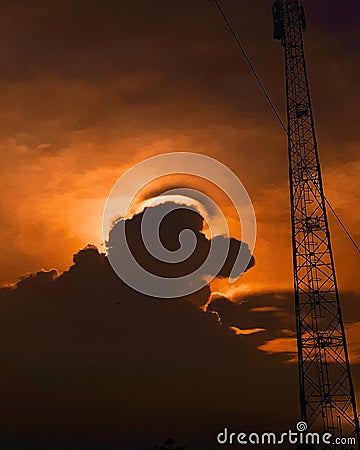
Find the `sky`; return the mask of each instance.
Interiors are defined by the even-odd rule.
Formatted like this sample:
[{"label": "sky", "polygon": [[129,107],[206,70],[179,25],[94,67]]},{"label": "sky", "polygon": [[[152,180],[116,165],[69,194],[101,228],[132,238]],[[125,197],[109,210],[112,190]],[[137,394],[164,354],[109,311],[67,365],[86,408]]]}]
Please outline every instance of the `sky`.
[{"label": "sky", "polygon": [[[76,1],[30,2],[2,1],[0,19],[0,48],[2,64],[0,70],[0,140],[2,156],[0,164],[0,245],[1,283],[8,286],[18,282],[18,299],[13,311],[9,305],[10,289],[3,289],[4,307],[13,322],[6,323],[7,336],[14,339],[13,350],[8,350],[7,371],[18,397],[3,393],[5,400],[14,405],[28,395],[28,405],[36,405],[37,392],[41,392],[40,413],[29,421],[30,411],[22,411],[23,440],[40,438],[38,430],[52,397],[55,421],[47,420],[45,442],[62,432],[54,425],[60,416],[64,422],[64,442],[76,438],[87,448],[86,431],[92,423],[95,441],[109,436],[109,444],[120,442],[114,413],[109,415],[107,425],[105,411],[114,411],[123,392],[115,388],[121,365],[112,366],[113,356],[125,351],[129,369],[121,383],[133,381],[136,393],[143,388],[140,380],[134,380],[130,367],[143,371],[134,355],[140,345],[152,369],[166,350],[160,344],[152,360],[149,333],[155,343],[162,340],[142,323],[145,314],[161,314],[146,307],[141,314],[127,306],[123,315],[137,322],[139,335],[118,331],[110,299],[98,292],[94,299],[104,298],[106,306],[100,328],[105,337],[97,342],[82,315],[86,283],[80,276],[72,295],[56,275],[43,275],[56,286],[56,306],[48,307],[40,300],[50,295],[39,281],[29,294],[27,286],[42,276],[24,274],[63,272],[74,264],[73,255],[90,242],[103,251],[102,212],[112,186],[125,171],[146,158],[166,152],[185,151],[209,155],[230,167],[243,183],[253,203],[257,219],[257,243],[254,251],[255,263],[231,289],[222,278],[214,281],[211,289],[227,298],[216,302],[224,315],[229,314],[235,320],[224,321],[226,332],[211,320],[215,314],[185,310],[182,317],[195,335],[177,351],[187,353],[191,342],[208,345],[203,368],[195,364],[199,353],[192,348],[189,366],[193,376],[185,379],[198,394],[187,420],[205,413],[198,432],[189,426],[186,432],[168,421],[175,434],[209,450],[208,429],[218,429],[221,420],[239,426],[234,417],[241,417],[246,425],[265,423],[266,411],[276,403],[261,381],[265,409],[261,413],[247,391],[255,392],[253,374],[269,370],[279,399],[276,412],[282,425],[297,412],[289,398],[296,399],[296,368],[293,360],[292,271],[286,138],[211,0],[114,2]],[[356,240],[360,241],[359,194],[359,75],[360,7],[355,0],[304,0],[308,26],[304,39],[326,195]],[[285,119],[283,51],[278,41],[272,39],[271,3],[267,0],[222,0],[222,4],[281,116]],[[357,266],[358,254],[330,213],[330,223],[339,287],[342,294],[356,384],[360,388],[360,320],[356,299],[360,288]],[[137,395],[142,416],[137,418],[135,401],[126,429],[133,430],[141,422],[147,439],[161,437],[162,430],[145,426],[152,400],[158,396],[161,370],[157,368],[149,395]],[[95,399],[87,394],[103,383],[101,374],[93,371],[86,390],[77,389],[85,372],[98,357],[112,374],[109,382],[115,397],[102,390]],[[61,357],[53,359],[34,323],[49,334],[48,320],[54,320],[56,347]],[[164,335],[177,342],[181,326],[173,317]],[[16,407],[6,417],[7,439],[14,433]],[[228,380],[218,371],[229,366],[234,357],[239,362]],[[85,317],[96,323],[96,300]],[[70,327],[69,335],[60,346],[62,326]],[[228,348],[223,366],[214,360],[223,357],[222,345]],[[29,339],[29,353],[22,350],[21,339]],[[244,389],[244,406],[239,406],[240,393],[234,386]],[[281,379],[292,380],[280,395]],[[79,339],[79,347],[72,350],[70,338]],[[71,420],[65,421],[67,407],[73,409]],[[128,338],[135,353],[124,350]],[[259,329],[246,337],[240,330]],[[176,304],[170,316],[186,306]],[[239,239],[235,223],[230,231]],[[75,367],[76,351],[82,355]],[[217,407],[208,407],[215,396]],[[113,327],[106,332],[109,316]],[[129,450],[130,436],[123,437]],[[78,416],[85,419],[74,428]],[[226,414],[209,416],[216,410]],[[186,415],[186,401],[181,411]]]}]

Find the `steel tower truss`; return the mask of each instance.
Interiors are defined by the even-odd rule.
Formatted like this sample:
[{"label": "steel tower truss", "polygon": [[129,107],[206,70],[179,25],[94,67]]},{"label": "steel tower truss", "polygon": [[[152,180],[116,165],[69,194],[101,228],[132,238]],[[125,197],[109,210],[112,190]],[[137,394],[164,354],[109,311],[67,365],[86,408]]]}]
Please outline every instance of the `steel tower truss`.
[{"label": "steel tower truss", "polygon": [[302,34],[306,26],[303,8],[298,4],[298,0],[278,0],[273,5],[274,27],[274,38],[281,40],[285,55],[288,128],[288,143],[294,279],[301,411],[302,420],[306,422],[310,430],[330,433],[334,436],[352,436],[357,439],[356,448],[359,444],[359,426],[343,322],[336,279],[319,161],[303,46]]}]

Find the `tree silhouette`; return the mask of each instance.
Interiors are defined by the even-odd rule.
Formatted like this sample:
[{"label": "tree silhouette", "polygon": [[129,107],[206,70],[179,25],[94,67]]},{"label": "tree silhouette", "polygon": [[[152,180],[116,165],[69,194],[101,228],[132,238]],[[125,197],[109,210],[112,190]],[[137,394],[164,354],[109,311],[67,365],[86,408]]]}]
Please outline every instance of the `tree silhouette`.
[{"label": "tree silhouette", "polygon": [[169,438],[165,441],[165,444],[163,445],[157,446],[159,445],[154,445],[154,447],[158,450],[184,450],[186,446],[173,448],[173,446],[175,443],[175,441],[173,439]]}]

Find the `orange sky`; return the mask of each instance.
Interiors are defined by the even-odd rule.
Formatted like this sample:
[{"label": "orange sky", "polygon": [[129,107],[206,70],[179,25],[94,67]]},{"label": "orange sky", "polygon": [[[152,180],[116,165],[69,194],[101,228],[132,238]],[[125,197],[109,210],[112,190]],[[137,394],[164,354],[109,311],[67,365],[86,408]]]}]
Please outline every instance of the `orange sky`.
[{"label": "orange sky", "polygon": [[[0,141],[2,150],[1,169],[1,282],[12,282],[25,272],[54,267],[62,270],[68,267],[73,253],[89,242],[101,246],[101,220],[104,203],[113,184],[125,170],[146,157],[169,151],[185,151],[200,152],[218,159],[233,169],[245,186],[254,203],[258,224],[258,237],[255,251],[256,267],[243,277],[239,290],[287,289],[292,287],[286,143],[284,136],[216,12],[211,8],[204,14],[201,23],[186,19],[187,30],[182,30],[185,11],[178,9],[171,31],[168,24],[141,20],[137,28],[132,21],[140,19],[130,7],[120,25],[108,20],[106,29],[86,40],[94,19],[90,6],[87,19],[78,27],[69,22],[62,38],[51,32],[53,21],[67,11],[58,5],[44,12],[47,22],[41,22],[37,9],[6,10],[3,19],[8,37],[2,44],[4,53],[15,58],[7,60],[0,83],[1,107]],[[352,51],[358,32],[345,12],[343,28],[334,29],[332,15],[307,1],[305,5],[312,23],[305,37],[326,194],[355,237],[359,227],[359,217],[356,206],[359,198],[359,140],[357,119],[359,106],[357,83],[359,59]],[[284,108],[282,48],[271,37],[271,19],[266,1],[261,1],[262,8],[256,8],[260,33],[253,33],[251,24],[241,16],[252,13],[252,4],[245,10],[231,2],[227,7],[251,56],[281,113]],[[330,214],[332,235],[340,288],[347,290],[359,289],[355,250]],[[16,36],[10,34],[12,23],[27,24]]]},{"label": "orange sky", "polygon": [[[296,386],[295,354],[287,148],[286,138],[212,2],[200,0],[190,2],[166,1],[109,2],[106,8],[97,1],[65,0],[30,2],[19,0],[2,2],[0,18],[0,193],[0,284],[14,283],[23,275],[43,268],[64,271],[73,263],[73,255],[90,242],[102,249],[102,211],[112,186],[125,171],[150,156],[177,151],[199,152],[217,159],[235,172],[252,198],[257,219],[256,264],[233,285],[218,279],[212,282],[214,318],[189,302],[149,302],[118,291],[117,282],[104,294],[102,276],[108,277],[103,258],[92,247],[78,255],[72,269],[60,278],[45,272],[21,280],[17,289],[1,289],[1,330],[13,341],[1,340],[5,378],[1,395],[6,406],[0,421],[9,435],[32,436],[44,431],[50,436],[82,436],[101,446],[113,434],[128,433],[129,444],[140,423],[147,424],[149,416],[160,435],[160,417],[181,435],[183,418],[195,428],[193,448],[211,449],[198,445],[207,432],[225,419],[268,426],[268,418],[276,427],[294,420],[298,409]],[[325,193],[358,243],[360,239],[360,170],[359,3],[352,0],[303,0],[309,26],[304,36]],[[281,116],[285,119],[283,48],[272,37],[271,0],[225,0],[221,1]],[[360,321],[358,254],[333,216],[329,214],[333,246],[356,392],[360,390]],[[150,425],[143,430],[150,443],[155,435]],[[174,377],[163,376],[163,366],[174,368]],[[176,397],[171,415],[167,410],[170,394]],[[237,222],[228,214],[229,225],[236,236]],[[119,404],[124,401],[128,408],[119,413]],[[119,428],[119,414],[125,419]]]}]

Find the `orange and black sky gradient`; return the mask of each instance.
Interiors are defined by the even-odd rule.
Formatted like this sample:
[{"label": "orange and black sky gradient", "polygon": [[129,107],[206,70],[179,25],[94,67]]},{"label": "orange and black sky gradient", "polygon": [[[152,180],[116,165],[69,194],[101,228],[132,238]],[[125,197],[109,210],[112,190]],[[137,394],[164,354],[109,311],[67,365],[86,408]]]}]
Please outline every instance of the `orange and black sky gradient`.
[{"label": "orange and black sky gradient", "polygon": [[[144,450],[170,436],[190,450],[216,450],[215,436],[226,424],[238,431],[293,428],[299,415],[295,353],[287,148],[286,138],[211,0],[61,1],[3,1],[0,7],[0,190],[0,283],[0,318],[2,366],[0,449],[103,449]],[[201,311],[205,302],[148,301],[115,286],[104,257],[93,246],[77,253],[90,242],[102,252],[102,214],[110,189],[125,170],[148,157],[174,151],[198,152],[217,159],[231,168],[242,181],[254,204],[258,228],[254,264],[230,290],[223,278],[213,281],[212,290],[221,294],[212,303],[214,313]],[[358,243],[360,239],[359,193],[360,101],[359,79],[360,7],[356,0],[303,0],[308,24],[304,39],[325,193]],[[284,121],[285,117],[283,48],[272,37],[271,0],[223,0],[222,4]],[[358,254],[330,213],[330,223],[338,281],[342,299],[356,391],[360,400],[360,320]]]}]

